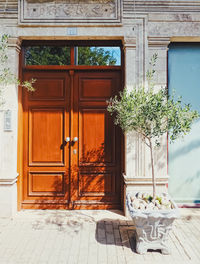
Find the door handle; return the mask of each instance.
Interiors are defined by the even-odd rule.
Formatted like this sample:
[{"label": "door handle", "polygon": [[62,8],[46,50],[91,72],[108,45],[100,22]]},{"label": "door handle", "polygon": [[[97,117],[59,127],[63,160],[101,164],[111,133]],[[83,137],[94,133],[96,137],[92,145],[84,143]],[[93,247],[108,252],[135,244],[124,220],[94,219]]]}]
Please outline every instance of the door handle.
[{"label": "door handle", "polygon": [[74,143],[78,141],[78,137],[74,137],[73,140]]},{"label": "door handle", "polygon": [[70,142],[70,137],[66,137],[65,141],[66,143]]}]

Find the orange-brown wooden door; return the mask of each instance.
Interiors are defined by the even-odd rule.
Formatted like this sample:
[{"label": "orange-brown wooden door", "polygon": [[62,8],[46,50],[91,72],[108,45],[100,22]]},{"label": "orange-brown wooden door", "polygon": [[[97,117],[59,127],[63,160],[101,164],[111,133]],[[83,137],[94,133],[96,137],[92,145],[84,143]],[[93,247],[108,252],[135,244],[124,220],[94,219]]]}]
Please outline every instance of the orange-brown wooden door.
[{"label": "orange-brown wooden door", "polygon": [[[88,209],[103,208],[119,208],[120,204],[121,138],[119,129],[114,126],[112,119],[106,110],[106,100],[111,96],[117,93],[121,86],[120,71],[105,71],[101,72],[81,71],[83,72],[49,71],[28,71],[24,73],[24,79],[28,79],[33,78],[37,79],[35,86],[37,91],[33,93],[24,92],[23,101],[24,119],[24,157],[23,194],[22,208],[72,208],[77,209],[84,208]],[[70,138],[69,143],[67,138]]]}]

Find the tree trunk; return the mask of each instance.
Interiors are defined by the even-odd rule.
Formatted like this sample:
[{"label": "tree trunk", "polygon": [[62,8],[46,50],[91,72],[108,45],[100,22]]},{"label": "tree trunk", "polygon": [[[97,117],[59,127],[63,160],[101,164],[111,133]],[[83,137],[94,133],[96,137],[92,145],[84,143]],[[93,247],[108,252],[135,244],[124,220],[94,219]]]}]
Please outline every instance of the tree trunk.
[{"label": "tree trunk", "polygon": [[153,190],[153,198],[155,201],[156,195],[156,184],[155,180],[154,167],[153,151],[153,150],[151,138],[149,138],[149,142],[151,157],[151,161],[152,175]]}]

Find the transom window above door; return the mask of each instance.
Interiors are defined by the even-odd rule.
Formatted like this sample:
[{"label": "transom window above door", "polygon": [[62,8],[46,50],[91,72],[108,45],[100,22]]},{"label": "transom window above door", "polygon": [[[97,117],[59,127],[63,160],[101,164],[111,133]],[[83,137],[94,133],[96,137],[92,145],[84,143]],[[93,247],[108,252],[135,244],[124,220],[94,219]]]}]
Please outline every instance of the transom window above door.
[{"label": "transom window above door", "polygon": [[117,40],[116,44],[112,42],[111,43],[107,42],[104,44],[100,44],[97,42],[90,42],[85,43],[80,41],[80,43],[75,43],[71,46],[69,42],[65,46],[63,42],[54,44],[46,42],[35,42],[35,44],[25,40],[25,44],[23,50],[24,57],[23,58],[23,66],[40,66],[44,65],[49,66],[53,65],[62,66],[72,65],[77,66],[121,66],[122,58],[121,45]]}]

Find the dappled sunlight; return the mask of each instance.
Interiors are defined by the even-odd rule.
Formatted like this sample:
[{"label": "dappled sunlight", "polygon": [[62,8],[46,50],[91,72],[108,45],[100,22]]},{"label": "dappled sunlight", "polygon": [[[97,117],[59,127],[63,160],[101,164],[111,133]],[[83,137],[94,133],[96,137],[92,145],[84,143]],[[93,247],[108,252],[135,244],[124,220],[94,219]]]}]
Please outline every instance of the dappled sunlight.
[{"label": "dappled sunlight", "polygon": [[95,148],[92,148],[88,149],[84,144],[82,154],[80,161],[80,163],[100,163],[105,161],[105,148],[104,143],[99,143],[99,147]]},{"label": "dappled sunlight", "polygon": [[193,203],[200,201],[200,187],[199,183],[200,179],[199,163],[200,149],[200,142],[199,138],[200,128],[200,121],[198,121],[193,124],[192,128],[191,133],[187,135],[182,139],[180,138],[176,143],[170,144],[169,149],[169,177],[170,175],[169,184],[169,191],[173,198],[178,201],[182,200],[184,202]]}]

